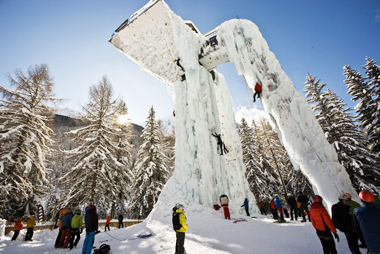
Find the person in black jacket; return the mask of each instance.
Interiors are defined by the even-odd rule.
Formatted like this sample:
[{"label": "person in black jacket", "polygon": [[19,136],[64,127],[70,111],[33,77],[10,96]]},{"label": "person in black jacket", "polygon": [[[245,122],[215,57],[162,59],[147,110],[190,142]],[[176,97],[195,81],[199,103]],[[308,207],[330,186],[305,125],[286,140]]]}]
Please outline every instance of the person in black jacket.
[{"label": "person in black jacket", "polygon": [[348,198],[343,195],[338,196],[339,202],[333,205],[331,209],[332,209],[332,219],[335,227],[345,234],[351,253],[356,254],[360,253],[359,247],[358,244],[358,237],[354,230],[353,225],[352,217],[350,213],[350,209],[348,205],[347,204]]},{"label": "person in black jacket", "polygon": [[287,201],[288,205],[289,203],[290,210],[291,220],[293,220],[293,214],[294,212],[294,217],[297,222],[297,212],[298,214],[297,207],[297,202],[294,196],[288,196]]},{"label": "person in black jacket", "polygon": [[98,216],[96,212],[96,208],[94,205],[90,204],[86,209],[85,221],[86,231],[86,237],[83,245],[82,254],[91,254],[93,244],[94,240],[95,234],[99,232],[98,229]]},{"label": "person in black jacket", "polygon": [[223,155],[223,143],[221,138],[221,134],[217,134],[216,132],[211,134],[213,135],[211,136],[214,136],[217,140],[217,149],[219,146],[221,154],[219,155]]},{"label": "person in black jacket", "polygon": [[119,229],[122,228],[123,228],[123,216],[121,212],[118,217],[119,225]]},{"label": "person in black jacket", "polygon": [[298,193],[297,202],[300,202],[300,209],[301,215],[303,219],[301,222],[306,222],[306,217],[304,212],[306,211],[308,215],[309,220],[311,223],[310,216],[308,206],[308,197],[301,192],[303,191],[299,191]]}]

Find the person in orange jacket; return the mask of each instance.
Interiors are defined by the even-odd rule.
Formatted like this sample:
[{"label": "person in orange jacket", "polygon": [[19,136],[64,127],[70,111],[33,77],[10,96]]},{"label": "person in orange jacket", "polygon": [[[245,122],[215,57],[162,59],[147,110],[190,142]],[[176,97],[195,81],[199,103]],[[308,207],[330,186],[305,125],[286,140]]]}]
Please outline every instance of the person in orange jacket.
[{"label": "person in orange jacket", "polygon": [[110,217],[107,213],[106,220],[105,231],[107,231],[107,227],[110,232],[110,225],[109,227],[110,223]]},{"label": "person in orange jacket", "polygon": [[309,212],[312,225],[316,230],[317,235],[321,242],[323,249],[324,253],[328,253],[335,254],[337,253],[334,240],[330,232],[332,232],[339,243],[339,237],[336,229],[331,218],[322,203],[322,197],[316,194],[313,198],[314,202],[311,206],[311,208]]},{"label": "person in orange jacket", "polygon": [[14,225],[15,231],[13,236],[11,240],[12,241],[16,240],[19,234],[19,233],[23,226],[22,219],[20,218],[19,217],[17,221]]}]

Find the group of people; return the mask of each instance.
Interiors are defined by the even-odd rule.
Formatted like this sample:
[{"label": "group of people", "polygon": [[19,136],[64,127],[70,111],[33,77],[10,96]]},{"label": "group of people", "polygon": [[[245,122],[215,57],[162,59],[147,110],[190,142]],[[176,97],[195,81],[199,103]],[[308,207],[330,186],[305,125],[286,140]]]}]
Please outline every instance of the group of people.
[{"label": "group of people", "polygon": [[82,227],[83,219],[81,215],[81,211],[79,209],[75,209],[74,214],[70,208],[61,208],[57,214],[56,219],[56,224],[58,223],[59,230],[58,235],[56,239],[54,247],[57,248],[68,248],[72,249],[76,247],[80,239],[80,235],[83,231]]},{"label": "group of people", "polygon": [[[27,221],[27,231],[25,237],[25,241],[32,241],[32,239],[34,231],[34,226],[36,225],[35,220],[33,215],[30,215]],[[22,217],[18,218],[14,225],[15,232],[11,240],[11,241],[15,241],[19,235],[19,233],[23,226]]]},{"label": "group of people", "polygon": [[[346,237],[349,248],[352,254],[357,254],[361,253],[358,247],[366,247],[369,253],[373,254],[380,253],[380,208],[376,208],[374,195],[370,191],[364,190],[359,193],[359,197],[362,203],[361,207],[357,202],[351,200],[351,196],[348,192],[338,197],[339,202],[332,206],[332,219],[329,215],[322,203],[323,199],[320,195],[315,195],[313,198],[313,203],[310,209],[310,218],[317,235],[321,242],[324,253],[337,253],[333,236],[339,243],[339,237],[337,233],[337,229],[341,231]],[[357,244],[360,238],[361,245]]]}]

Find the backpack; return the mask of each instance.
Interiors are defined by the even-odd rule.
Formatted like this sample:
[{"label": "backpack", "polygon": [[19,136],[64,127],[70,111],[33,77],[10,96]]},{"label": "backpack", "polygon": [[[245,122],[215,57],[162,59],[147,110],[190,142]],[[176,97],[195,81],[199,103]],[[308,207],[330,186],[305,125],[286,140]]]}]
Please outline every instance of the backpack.
[{"label": "backpack", "polygon": [[176,231],[181,229],[182,225],[180,224],[179,217],[179,213],[173,213],[172,221],[174,230]]},{"label": "backpack", "polygon": [[109,254],[110,252],[110,246],[111,245],[103,244],[98,248],[100,249],[95,249],[94,252],[94,254]]}]

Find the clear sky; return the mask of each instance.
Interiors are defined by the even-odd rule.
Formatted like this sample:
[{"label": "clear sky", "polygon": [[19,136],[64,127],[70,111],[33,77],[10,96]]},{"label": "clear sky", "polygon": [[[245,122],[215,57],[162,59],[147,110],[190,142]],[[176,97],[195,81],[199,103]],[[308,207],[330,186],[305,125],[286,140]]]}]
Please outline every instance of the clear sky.
[{"label": "clear sky", "polygon": [[[172,114],[172,98],[167,94],[166,86],[146,73],[108,42],[112,33],[122,22],[148,2],[147,0],[64,0],[0,0],[0,84],[10,88],[6,75],[19,68],[25,72],[29,66],[44,63],[48,64],[55,83],[55,93],[57,97],[68,99],[59,107],[79,110],[88,102],[89,87],[99,82],[103,75],[107,75],[114,88],[115,95],[125,99],[133,123],[141,123],[145,121],[150,107],[154,106],[157,118],[163,118]],[[292,0],[237,0],[233,1],[217,0],[166,0],[171,9],[185,20],[192,20],[202,33],[206,33],[227,20],[234,18],[249,19],[257,25],[285,71],[298,90],[302,93],[307,72],[319,79],[342,97],[348,105],[352,106],[344,83],[343,66],[347,64],[363,73],[362,65],[365,65],[365,56],[380,61],[380,0],[338,0],[334,1]],[[261,108],[260,102],[253,104],[252,99],[248,94],[242,77],[238,76],[232,64],[224,64],[217,69],[225,75],[231,91],[235,110],[242,106]]]}]

